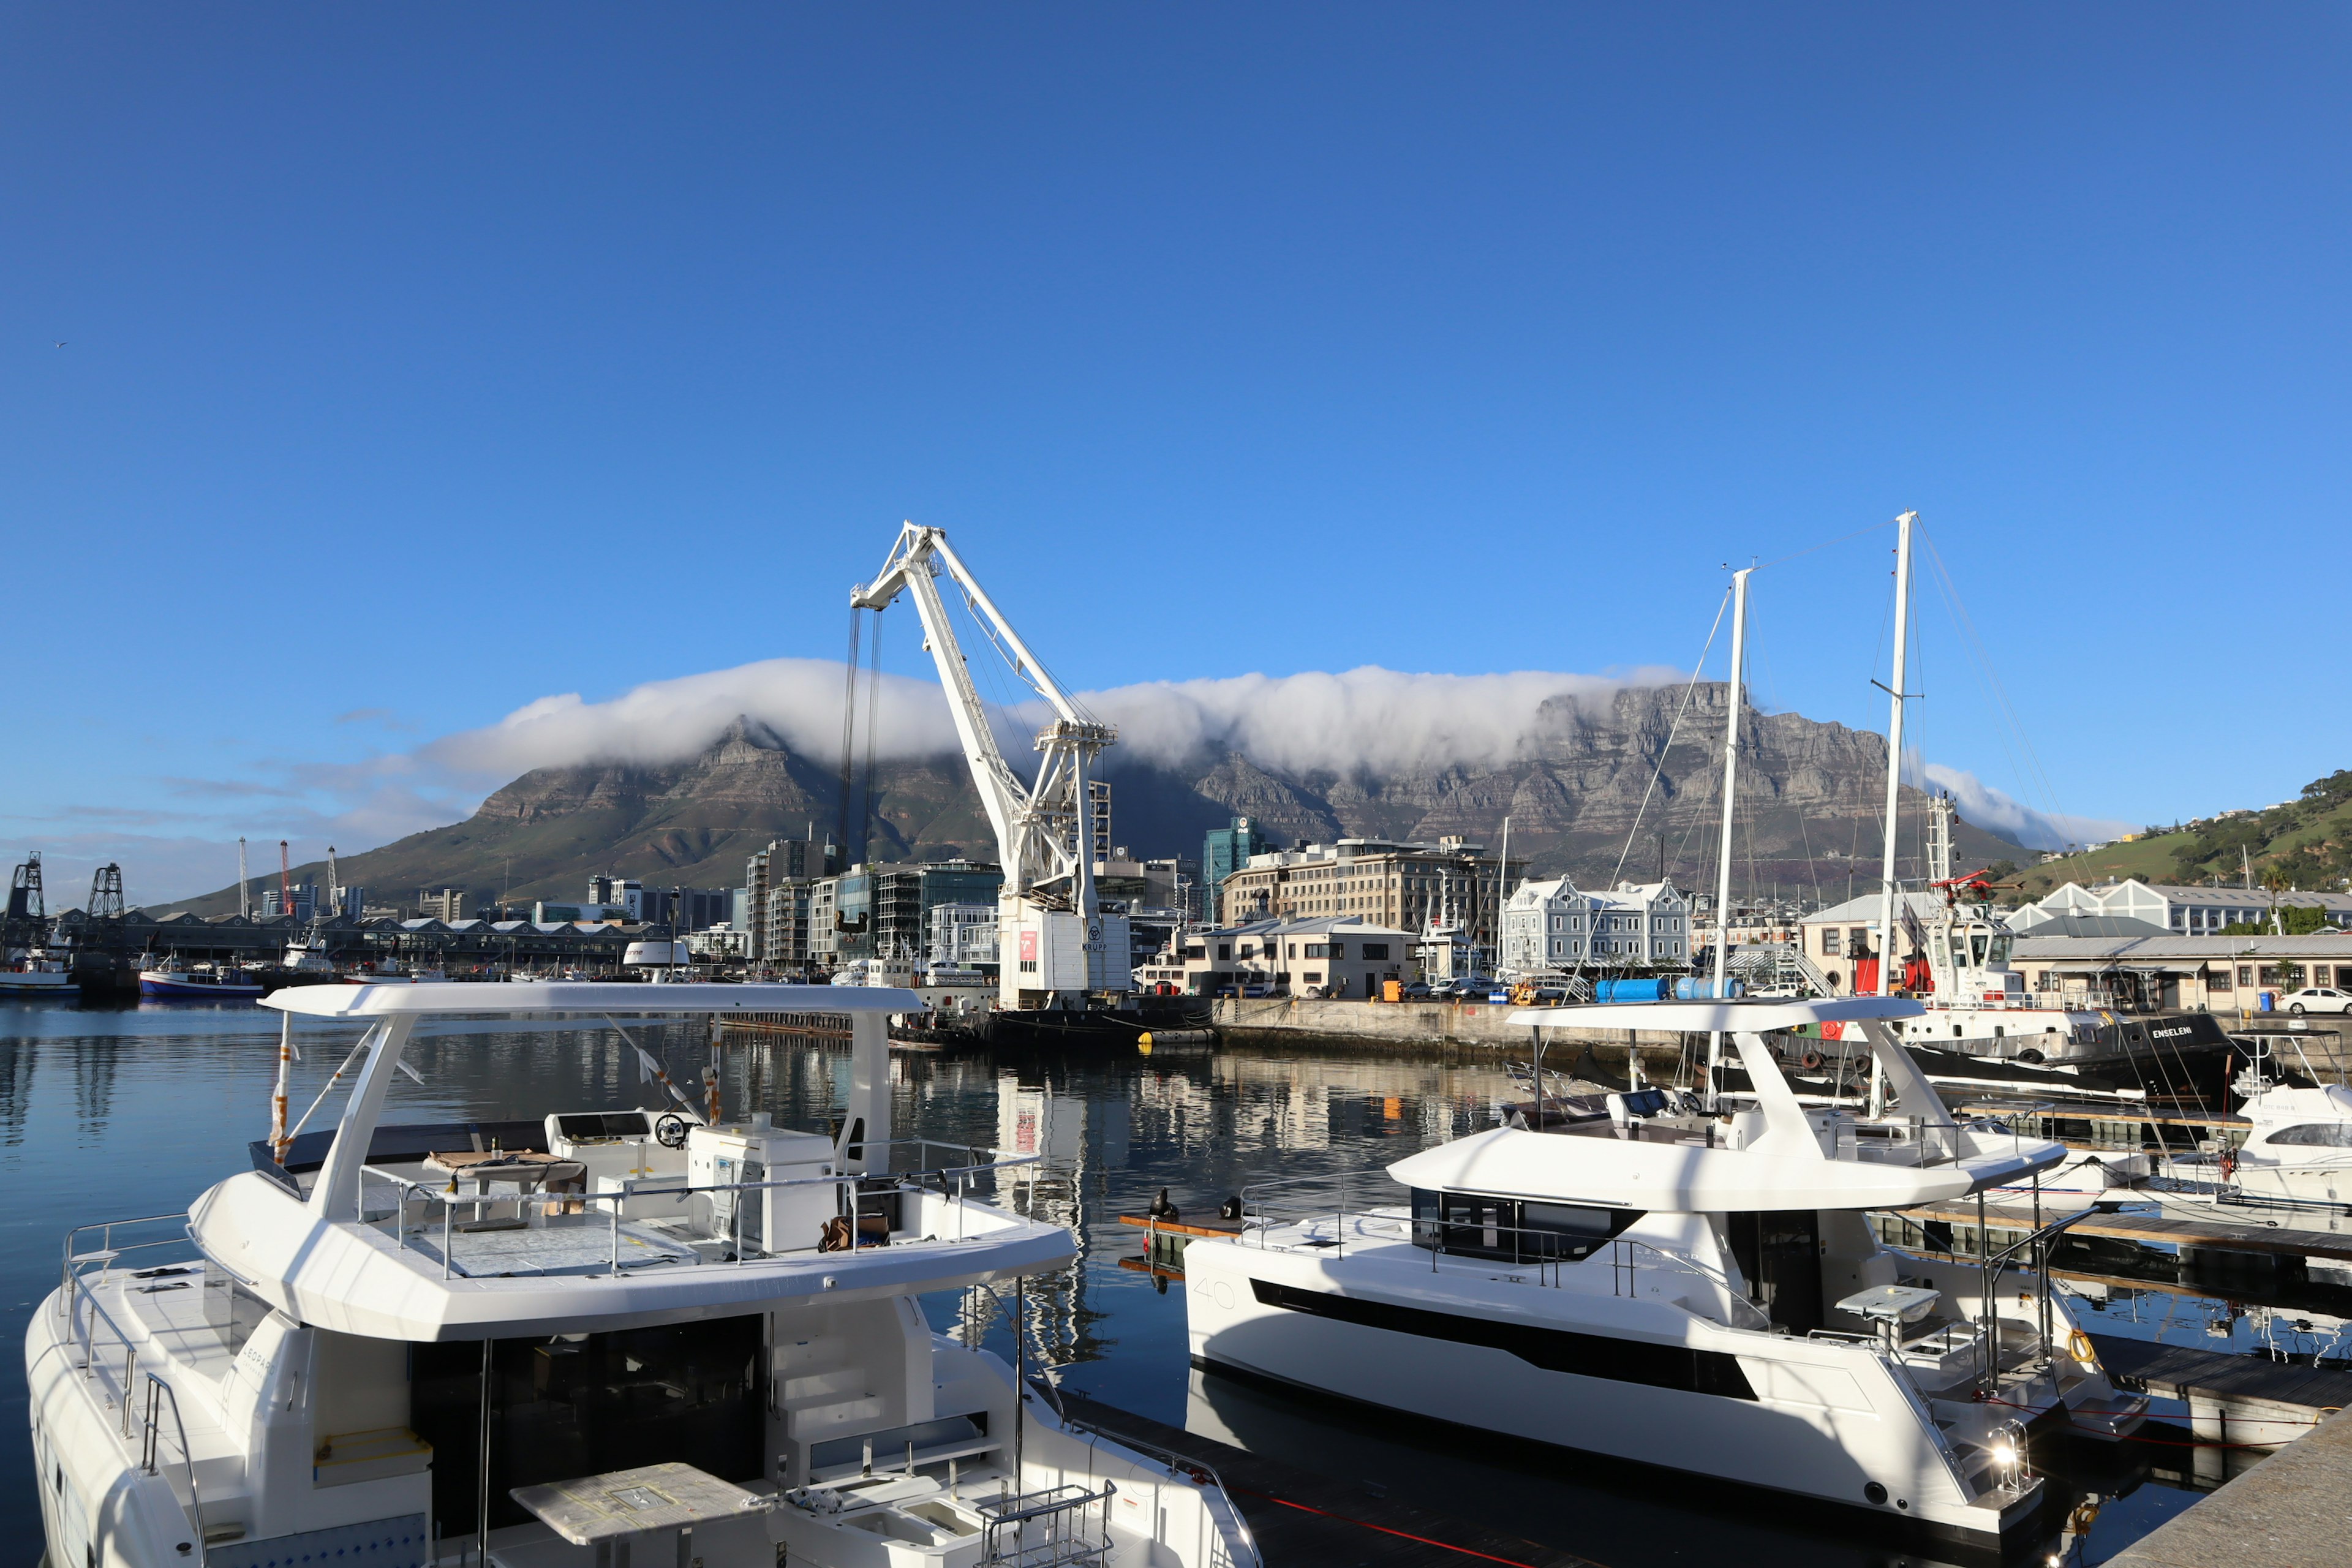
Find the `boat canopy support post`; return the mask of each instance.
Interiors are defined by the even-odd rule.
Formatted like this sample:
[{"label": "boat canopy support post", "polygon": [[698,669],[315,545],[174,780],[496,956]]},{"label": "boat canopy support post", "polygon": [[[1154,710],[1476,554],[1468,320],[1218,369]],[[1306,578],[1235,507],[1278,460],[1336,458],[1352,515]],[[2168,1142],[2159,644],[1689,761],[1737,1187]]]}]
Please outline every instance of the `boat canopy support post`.
[{"label": "boat canopy support post", "polygon": [[290,1140],[288,1126],[290,1069],[293,1055],[294,1014],[288,1012],[281,1017],[281,1037],[273,1093],[271,1142],[276,1163],[281,1167],[285,1164]]},{"label": "boat canopy support post", "polygon": [[1917,1118],[1923,1124],[1950,1127],[1957,1126],[1956,1120],[1913,1058],[1902,1048],[1892,1027],[1885,1020],[1859,1020],[1859,1025],[1871,1047],[1874,1079],[1874,1116],[1883,1113],[1885,1091],[1891,1088],[1907,1116]]},{"label": "boat canopy support post", "polygon": [[1766,1137],[1773,1152],[1785,1157],[1809,1152],[1817,1157],[1823,1153],[1813,1128],[1780,1071],[1777,1060],[1762,1035],[1745,1031],[1733,1034],[1734,1042],[1766,1122]]},{"label": "boat canopy support post", "polygon": [[310,1206],[327,1220],[352,1220],[360,1217],[360,1178],[396,1064],[415,1023],[414,1014],[399,1013],[387,1016],[373,1033],[373,1041],[310,1199]]},{"label": "boat canopy support post", "polygon": [[888,1014],[862,1010],[849,1015],[851,1047],[851,1080],[835,1164],[844,1171],[862,1174],[869,1172],[868,1145],[886,1149],[892,1135],[889,1073]]}]

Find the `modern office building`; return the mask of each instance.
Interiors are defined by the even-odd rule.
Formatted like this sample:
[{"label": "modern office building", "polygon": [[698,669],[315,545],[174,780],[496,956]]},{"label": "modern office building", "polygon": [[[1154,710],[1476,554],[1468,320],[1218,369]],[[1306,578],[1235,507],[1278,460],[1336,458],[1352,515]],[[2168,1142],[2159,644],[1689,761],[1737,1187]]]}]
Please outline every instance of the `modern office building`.
[{"label": "modern office building", "polygon": [[1199,875],[1202,897],[1202,920],[1213,927],[1223,918],[1223,886],[1227,879],[1248,864],[1253,858],[1271,851],[1276,845],[1248,816],[1234,816],[1226,828],[1210,830],[1205,837]]}]

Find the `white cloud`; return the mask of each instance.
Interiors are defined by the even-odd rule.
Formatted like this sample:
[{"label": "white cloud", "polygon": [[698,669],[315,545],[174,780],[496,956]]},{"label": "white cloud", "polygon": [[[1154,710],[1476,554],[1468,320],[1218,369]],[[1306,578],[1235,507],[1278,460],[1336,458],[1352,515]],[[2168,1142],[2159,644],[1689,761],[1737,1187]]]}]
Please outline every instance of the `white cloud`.
[{"label": "white cloud", "polygon": [[1939,788],[1953,795],[1960,817],[2036,850],[2048,850],[2112,839],[2120,834],[2137,830],[2138,824],[2037,810],[1983,783],[1971,772],[1935,763],[1922,763],[1914,752],[1906,763],[1907,782]]},{"label": "white cloud", "polygon": [[[1166,764],[1236,749],[1274,766],[1297,772],[1395,767],[1435,755],[1475,764],[1507,761],[1528,734],[1541,703],[1554,697],[1602,702],[1620,689],[1677,679],[1673,671],[1643,669],[1617,677],[1530,671],[1467,676],[1402,672],[1367,666],[1350,671],[1145,683],[1076,695],[1082,706],[1121,728],[1118,755]],[[427,762],[500,782],[530,769],[598,761],[658,763],[692,755],[714,741],[739,714],[768,723],[794,749],[825,760],[838,754],[844,682],[839,663],[777,659],[641,686],[609,700],[589,703],[575,693],[540,699],[490,726],[433,742],[418,754]],[[885,758],[939,754],[957,746],[944,696],[931,681],[884,675],[875,751]],[[1042,704],[992,714],[1009,756],[1024,752]]]}]

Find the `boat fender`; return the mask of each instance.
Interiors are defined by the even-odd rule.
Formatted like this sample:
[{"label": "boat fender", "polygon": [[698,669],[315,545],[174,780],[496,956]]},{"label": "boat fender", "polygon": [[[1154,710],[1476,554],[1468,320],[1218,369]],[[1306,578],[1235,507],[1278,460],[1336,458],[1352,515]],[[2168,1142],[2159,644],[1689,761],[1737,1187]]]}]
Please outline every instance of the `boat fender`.
[{"label": "boat fender", "polygon": [[1819,1051],[1809,1049],[1801,1054],[1799,1064],[1803,1069],[1811,1070],[1820,1068],[1823,1064],[1824,1058]]}]

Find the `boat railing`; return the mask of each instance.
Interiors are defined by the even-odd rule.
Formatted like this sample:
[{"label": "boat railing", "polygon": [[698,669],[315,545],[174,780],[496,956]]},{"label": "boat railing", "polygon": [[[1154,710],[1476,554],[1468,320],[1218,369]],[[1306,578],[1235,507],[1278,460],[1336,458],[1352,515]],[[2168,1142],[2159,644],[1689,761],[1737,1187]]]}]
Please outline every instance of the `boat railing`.
[{"label": "boat railing", "polygon": [[1067,1565],[1101,1563],[1110,1552],[1109,1504],[1118,1489],[1107,1480],[1097,1491],[1072,1482],[976,1502],[984,1523],[981,1568],[1064,1568]]},{"label": "boat railing", "polygon": [[[1640,1273],[1643,1268],[1692,1278],[1711,1288],[1714,1300],[1723,1308],[1721,1315],[1701,1311],[1697,1315],[1707,1317],[1723,1327],[1770,1333],[1773,1327],[1769,1315],[1739,1289],[1725,1272],[1709,1267],[1688,1255],[1633,1238],[1618,1237],[1610,1241],[1612,1294],[1635,1298],[1641,1295]],[[1686,1299],[1679,1299],[1685,1309],[1696,1310]]]},{"label": "boat railing", "polygon": [[[452,1278],[459,1210],[513,1204],[523,1217],[536,1207],[542,1221],[580,1216],[584,1227],[591,1205],[601,1207],[610,1237],[609,1271],[615,1278],[623,1272],[625,1210],[650,1199],[741,1194],[822,1187],[836,1192],[836,1215],[852,1218],[852,1247],[861,1246],[855,1230],[866,1201],[936,1190],[955,1214],[954,1234],[936,1239],[950,1243],[965,1240],[964,1224],[975,1179],[1041,1163],[1043,1155],[1024,1154],[992,1158],[982,1163],[910,1170],[727,1183],[636,1183],[615,1192],[544,1190],[501,1194],[481,1190],[468,1194],[451,1191],[458,1177],[443,1185],[374,1165],[362,1166],[362,1223],[388,1222],[398,1250],[407,1250],[413,1235],[423,1236],[436,1221],[441,1231],[439,1258],[443,1279]],[[822,1242],[782,1247],[763,1234],[756,1245],[746,1247],[745,1221],[751,1205],[740,1201],[728,1205],[726,1233],[694,1238],[729,1244],[726,1261],[738,1265],[824,1250]],[[912,1139],[867,1143],[866,1150],[908,1145],[998,1156],[999,1151]],[[388,1212],[371,1212],[364,1196],[370,1181],[394,1187],[398,1194]],[[412,1202],[422,1211],[414,1231],[407,1220]],[[484,1173],[483,1188],[499,1181],[499,1173]]]},{"label": "boat railing", "polygon": [[[1256,1546],[1252,1530],[1216,1468],[1207,1462],[1121,1431],[1111,1429],[1064,1411],[1057,1413],[1064,1426],[1097,1436],[1139,1453],[1162,1464],[1171,1472],[1215,1493],[1236,1527],[1251,1568],[1264,1568],[1264,1559]],[[1223,1531],[1213,1531],[1211,1538],[1220,1550],[1213,1552],[1209,1568],[1243,1568],[1241,1563],[1221,1551],[1224,1539]]]},{"label": "boat railing", "polygon": [[1913,1117],[1904,1120],[1885,1119],[1862,1122],[1842,1121],[1837,1124],[1833,1157],[1863,1163],[1925,1166],[1957,1163],[1962,1154],[1962,1129],[1954,1123]]},{"label": "boat railing", "polygon": [[1401,1195],[1406,1191],[1382,1171],[1322,1172],[1244,1184],[1241,1195],[1243,1238],[1265,1247],[1268,1231],[1293,1226],[1310,1226],[1328,1217],[1332,1223],[1330,1234],[1309,1237],[1301,1243],[1317,1250],[1330,1249],[1344,1258],[1351,1217],[1359,1223],[1372,1216],[1371,1209],[1396,1205],[1360,1205],[1355,1199],[1368,1187],[1385,1187]]},{"label": "boat railing", "polygon": [[[80,1226],[68,1232],[64,1247],[59,1309],[66,1318],[74,1369],[106,1390],[105,1403],[119,1411],[118,1433],[127,1447],[136,1436],[139,1467],[148,1475],[161,1475],[164,1414],[168,1408],[172,1434],[178,1446],[188,1493],[183,1510],[191,1521],[200,1566],[205,1561],[204,1531],[192,1450],[174,1390],[162,1377],[140,1365],[139,1344],[101,1302],[97,1290],[130,1254],[179,1247],[194,1260],[184,1267],[159,1264],[156,1274],[196,1272],[206,1265],[186,1229],[186,1214],[179,1213]],[[178,1235],[143,1242],[121,1242],[116,1231],[173,1221],[181,1227]],[[143,1386],[143,1409],[134,1434],[132,1405]],[[85,1250],[79,1247],[81,1238],[95,1233],[100,1245]],[[124,1268],[125,1275],[137,1279],[143,1270]],[[178,1502],[178,1489],[164,1479]]]}]

